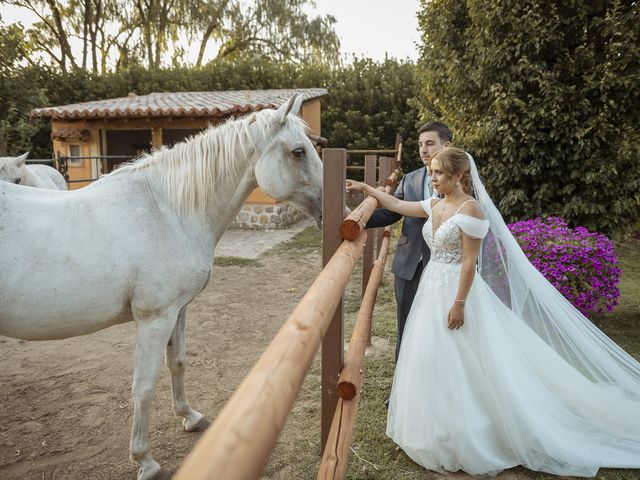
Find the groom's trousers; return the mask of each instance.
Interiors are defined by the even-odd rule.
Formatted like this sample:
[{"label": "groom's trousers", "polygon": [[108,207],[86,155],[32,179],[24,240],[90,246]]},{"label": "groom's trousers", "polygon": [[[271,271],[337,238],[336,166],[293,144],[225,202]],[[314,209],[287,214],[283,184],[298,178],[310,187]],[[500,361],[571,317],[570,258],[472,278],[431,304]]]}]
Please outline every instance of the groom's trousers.
[{"label": "groom's trousers", "polygon": [[411,280],[406,280],[396,275],[395,278],[395,289],[396,299],[402,299],[402,301],[397,303],[397,330],[398,334],[395,358],[397,364],[405,324],[415,296],[417,291],[422,272],[424,267],[422,259],[418,264],[414,275]]}]

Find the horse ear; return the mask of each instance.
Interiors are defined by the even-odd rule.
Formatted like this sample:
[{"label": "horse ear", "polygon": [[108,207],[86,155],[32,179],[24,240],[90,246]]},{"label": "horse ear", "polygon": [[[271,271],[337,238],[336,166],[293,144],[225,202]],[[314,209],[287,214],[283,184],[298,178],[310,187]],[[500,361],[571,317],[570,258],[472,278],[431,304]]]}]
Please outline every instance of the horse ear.
[{"label": "horse ear", "polygon": [[294,94],[291,98],[278,109],[280,124],[284,125],[286,121],[287,116],[291,113],[297,115],[300,111],[303,99],[302,95],[298,94]]},{"label": "horse ear", "polygon": [[26,152],[26,153],[18,157],[15,158],[17,167],[21,167],[24,165],[27,158],[29,154],[29,152]]}]

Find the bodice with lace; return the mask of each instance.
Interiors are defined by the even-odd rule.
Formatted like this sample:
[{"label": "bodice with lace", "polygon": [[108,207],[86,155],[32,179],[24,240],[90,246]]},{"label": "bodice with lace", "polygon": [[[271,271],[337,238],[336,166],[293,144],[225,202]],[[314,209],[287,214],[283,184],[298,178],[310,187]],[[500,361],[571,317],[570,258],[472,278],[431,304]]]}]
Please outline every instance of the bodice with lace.
[{"label": "bodice with lace", "polygon": [[425,240],[431,251],[430,262],[453,264],[460,264],[462,261],[462,234],[460,228],[454,220],[455,215],[443,221],[434,234],[433,227],[432,216],[429,216],[423,227],[423,235]]},{"label": "bodice with lace", "polygon": [[430,259],[423,275],[428,282],[436,288],[444,288],[447,284],[455,285],[459,282],[460,268],[463,256],[462,232],[472,238],[482,238],[487,234],[488,222],[468,215],[457,212],[452,216],[442,222],[434,233],[431,212],[431,199],[421,202],[424,209],[429,216],[422,230],[423,236],[431,251]]},{"label": "bodice with lace", "polygon": [[433,231],[432,210],[431,206],[432,198],[421,202],[423,208],[428,215],[428,218],[424,225],[422,233],[425,240],[431,251],[431,256],[429,262],[459,265],[462,261],[463,256],[462,233],[472,238],[483,238],[487,233],[489,222],[465,214],[459,213],[465,202],[460,207],[456,213],[447,219],[443,221],[435,232]]}]

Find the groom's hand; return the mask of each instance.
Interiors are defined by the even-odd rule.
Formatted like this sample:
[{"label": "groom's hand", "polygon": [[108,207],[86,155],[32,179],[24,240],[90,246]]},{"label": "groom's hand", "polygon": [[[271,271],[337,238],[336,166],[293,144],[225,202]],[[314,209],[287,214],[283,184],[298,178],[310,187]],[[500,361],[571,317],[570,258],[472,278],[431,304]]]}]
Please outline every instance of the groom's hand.
[{"label": "groom's hand", "polygon": [[464,306],[458,303],[453,305],[448,314],[448,329],[458,329],[463,326],[464,322]]}]

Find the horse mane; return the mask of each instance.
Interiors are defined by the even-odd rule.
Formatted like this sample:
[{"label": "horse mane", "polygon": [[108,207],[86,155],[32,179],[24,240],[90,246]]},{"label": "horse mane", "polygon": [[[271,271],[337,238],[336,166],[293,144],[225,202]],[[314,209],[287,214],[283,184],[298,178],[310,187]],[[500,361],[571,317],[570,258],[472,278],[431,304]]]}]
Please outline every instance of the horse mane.
[{"label": "horse mane", "polygon": [[[268,110],[238,118],[232,118],[221,124],[209,127],[186,140],[178,143],[171,147],[163,147],[123,165],[107,176],[124,175],[130,173],[151,174],[159,175],[160,183],[165,189],[168,202],[180,212],[186,214],[202,214],[216,194],[218,184],[231,181],[244,173],[247,162],[256,150],[257,144],[266,139],[274,112]],[[251,124],[257,127],[258,137],[248,130]]]}]

